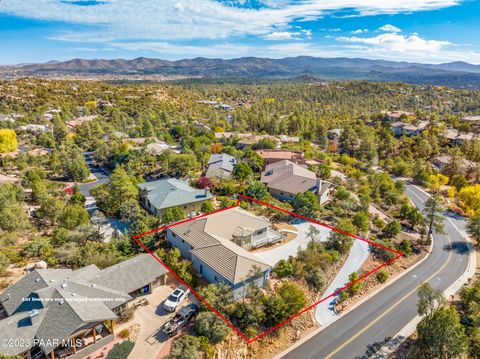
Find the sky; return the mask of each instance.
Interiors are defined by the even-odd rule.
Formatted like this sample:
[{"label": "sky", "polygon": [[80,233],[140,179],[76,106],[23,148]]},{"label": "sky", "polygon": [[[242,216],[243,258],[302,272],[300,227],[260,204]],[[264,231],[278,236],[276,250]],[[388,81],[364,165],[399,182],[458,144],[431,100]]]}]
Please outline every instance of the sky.
[{"label": "sky", "polygon": [[480,0],[0,0],[0,64],[11,64],[69,60],[73,58],[102,59],[148,57],[174,60],[199,57],[218,58],[233,58],[249,56],[279,58],[303,55],[322,57],[355,57],[429,63],[460,61],[480,64]]}]

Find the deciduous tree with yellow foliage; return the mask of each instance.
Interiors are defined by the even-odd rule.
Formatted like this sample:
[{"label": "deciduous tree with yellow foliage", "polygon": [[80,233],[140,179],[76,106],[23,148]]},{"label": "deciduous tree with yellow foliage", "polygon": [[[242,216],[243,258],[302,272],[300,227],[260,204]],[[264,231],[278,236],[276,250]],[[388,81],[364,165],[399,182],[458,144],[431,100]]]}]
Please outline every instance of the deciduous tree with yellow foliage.
[{"label": "deciduous tree with yellow foliage", "polygon": [[474,184],[476,185],[467,186],[461,189],[459,193],[458,192],[458,197],[460,201],[460,205],[466,212],[468,216],[473,216],[480,215],[480,184]]},{"label": "deciduous tree with yellow foliage", "polygon": [[15,131],[11,129],[0,129],[0,153],[4,153],[9,152],[16,151],[18,147],[18,144]]},{"label": "deciduous tree with yellow foliage", "polygon": [[434,191],[436,192],[440,190],[442,186],[447,185],[449,180],[450,179],[446,176],[442,174],[437,174],[433,175],[430,175],[428,179],[428,183],[430,188]]}]

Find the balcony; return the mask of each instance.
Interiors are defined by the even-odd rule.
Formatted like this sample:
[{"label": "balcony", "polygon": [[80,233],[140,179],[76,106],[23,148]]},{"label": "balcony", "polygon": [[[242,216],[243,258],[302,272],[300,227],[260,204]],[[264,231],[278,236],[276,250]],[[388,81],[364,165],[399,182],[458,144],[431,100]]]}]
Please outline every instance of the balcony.
[{"label": "balcony", "polygon": [[273,229],[269,228],[267,228],[267,230],[263,232],[259,235],[256,235],[252,236],[252,248],[257,248],[261,247],[265,245],[272,244],[281,241],[284,237],[284,235],[277,231]]}]

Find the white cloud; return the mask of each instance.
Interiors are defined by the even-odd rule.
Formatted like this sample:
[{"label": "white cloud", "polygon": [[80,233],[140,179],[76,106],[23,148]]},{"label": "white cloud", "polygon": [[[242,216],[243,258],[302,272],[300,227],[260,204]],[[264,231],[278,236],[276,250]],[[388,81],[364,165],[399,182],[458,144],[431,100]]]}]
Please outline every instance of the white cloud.
[{"label": "white cloud", "polygon": [[289,40],[298,39],[297,35],[300,34],[297,32],[273,32],[263,36],[264,39],[269,40]]},{"label": "white cloud", "polygon": [[377,29],[381,31],[388,32],[397,33],[402,31],[402,30],[395,26],[390,24],[387,24]]},{"label": "white cloud", "polygon": [[[291,23],[295,21],[316,20],[327,15],[352,16],[382,15],[433,10],[457,5],[466,0],[245,0],[230,0],[223,2],[211,0],[141,0],[101,0],[97,5],[79,6],[72,0],[7,0],[1,2],[0,13],[44,21],[73,24],[75,29],[53,34],[49,38],[66,41],[76,42],[79,48],[93,49],[92,44],[102,44],[104,48],[151,54],[161,57],[177,58],[202,56],[211,57],[267,56],[274,57],[305,55],[334,57],[339,56],[377,58],[412,61],[437,62],[462,60],[480,63],[480,55],[469,47],[454,45],[447,41],[423,39],[419,34],[402,35],[400,29],[388,23],[379,29],[382,33],[372,37],[348,36],[336,37],[337,43],[332,45],[330,40],[313,44],[308,42],[312,37],[312,31]],[[245,36],[257,36],[264,39],[290,41],[286,44],[277,42],[260,45],[245,44]],[[367,34],[367,29],[352,30],[352,35]],[[322,29],[334,36],[341,28]],[[195,39],[208,39],[200,45],[190,45]],[[262,4],[260,8],[253,7],[254,3]]]},{"label": "white cloud", "polygon": [[269,40],[296,40],[311,39],[312,37],[312,31],[308,29],[300,29],[302,30],[292,32],[286,31],[278,31],[272,32],[263,36],[264,39]]},{"label": "white cloud", "polygon": [[[107,44],[112,48],[133,51],[136,57],[139,52],[146,55],[156,56],[173,59],[184,58],[191,58],[199,56],[210,57],[233,58],[245,56],[253,56],[275,58],[293,57],[303,55],[322,57],[357,57],[373,59],[383,59],[399,61],[437,63],[462,60],[474,63],[480,63],[480,54],[468,48],[462,48],[452,45],[448,42],[419,39],[391,40],[373,40],[363,39],[357,43],[357,37],[341,37],[340,45],[323,45],[306,42],[277,43],[265,46],[257,45],[224,43],[211,46],[185,46],[173,44],[166,42],[116,42]],[[384,34],[391,36],[403,36],[394,34]]]},{"label": "white cloud", "polygon": [[197,39],[223,39],[248,35],[264,35],[284,29],[293,21],[314,20],[340,10],[358,15],[391,14],[439,9],[459,4],[462,0],[331,0],[302,0],[260,1],[264,6],[257,8],[250,6],[242,6],[242,1],[232,1],[236,6],[211,0],[142,0],[140,5],[138,0],[100,0],[97,5],[79,6],[74,1],[46,0],[10,0],[2,2],[1,13],[39,20],[65,22],[84,26],[84,29],[78,28],[74,31],[64,33],[55,37],[62,40],[84,42],[102,42],[114,40],[141,39],[163,41]]},{"label": "white cloud", "polygon": [[373,46],[383,51],[387,51],[399,53],[412,52],[417,52],[419,51],[436,53],[444,49],[448,46],[453,44],[447,41],[429,40],[423,39],[417,35],[409,35],[409,36],[391,33],[383,34],[374,37],[366,38],[354,37],[337,37],[336,40],[342,42],[348,42],[365,44]]},{"label": "white cloud", "polygon": [[176,10],[177,9],[179,11],[183,11],[185,9],[182,3],[178,2],[180,3],[178,3],[174,6]]},{"label": "white cloud", "polygon": [[448,41],[424,39],[415,33],[407,35],[395,33],[386,33],[371,37],[360,37],[354,36],[348,37],[342,36],[335,39],[343,45],[338,45],[338,49],[342,49],[346,56],[357,56],[370,58],[396,60],[400,60],[412,62],[438,63],[453,61],[465,61],[473,63],[480,63],[480,53],[467,46],[455,44]]}]

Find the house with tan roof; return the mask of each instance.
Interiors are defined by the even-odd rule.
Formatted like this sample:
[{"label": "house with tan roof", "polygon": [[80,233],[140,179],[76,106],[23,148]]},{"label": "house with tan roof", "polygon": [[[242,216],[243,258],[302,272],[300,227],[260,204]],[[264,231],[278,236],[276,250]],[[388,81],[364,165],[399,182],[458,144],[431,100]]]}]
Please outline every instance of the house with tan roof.
[{"label": "house with tan roof", "polygon": [[270,164],[284,160],[288,160],[295,163],[300,164],[304,164],[305,162],[304,153],[300,151],[295,151],[276,149],[273,150],[269,149],[264,149],[262,150],[257,150],[256,152],[264,161],[265,166],[270,165]]},{"label": "house with tan roof", "polygon": [[239,207],[235,207],[230,209],[180,224],[167,229],[166,239],[174,248],[178,248],[184,257],[192,262],[193,266],[197,273],[211,283],[225,283],[232,287],[237,298],[243,296],[246,286],[253,282],[260,287],[264,285],[272,268],[247,250],[282,240],[282,235],[271,227],[271,223],[266,218],[257,216]]},{"label": "house with tan roof", "polygon": [[76,127],[80,126],[84,123],[94,120],[97,116],[95,115],[91,115],[87,116],[82,116],[74,118],[66,123],[69,130],[73,131]]},{"label": "house with tan roof", "polygon": [[440,136],[447,140],[452,145],[461,145],[465,142],[467,141],[471,141],[473,139],[479,137],[472,133],[467,133],[461,132],[453,128],[447,128]]},{"label": "house with tan roof", "polygon": [[243,138],[239,141],[238,142],[237,147],[240,149],[256,144],[260,141],[263,140],[269,140],[273,142],[279,147],[280,147],[280,142],[278,138],[274,136],[268,135],[256,135],[254,134]]},{"label": "house with tan roof", "polygon": [[392,111],[386,111],[383,113],[386,120],[393,121],[398,121],[402,119],[415,116],[415,114],[411,112],[403,111],[399,110],[396,110]]},{"label": "house with tan roof", "polygon": [[307,191],[311,191],[317,195],[320,204],[324,203],[328,200],[334,185],[329,182],[317,178],[315,173],[309,170],[306,166],[297,164],[287,160],[282,160],[266,166],[265,171],[262,173],[261,180],[268,188],[271,195],[280,200],[288,201],[292,201],[296,195]]}]

